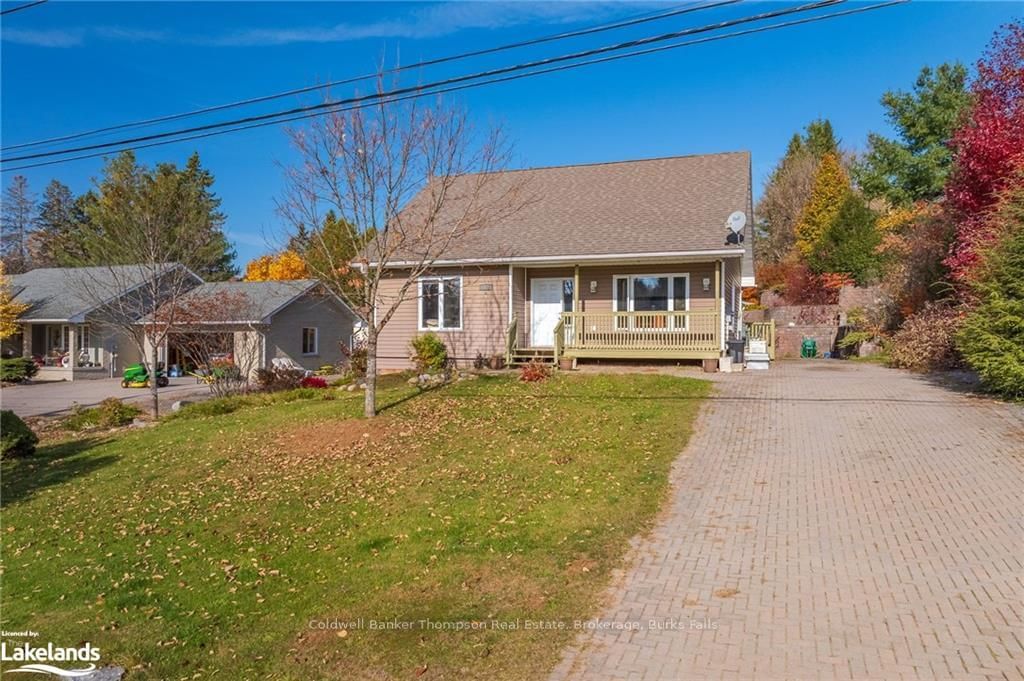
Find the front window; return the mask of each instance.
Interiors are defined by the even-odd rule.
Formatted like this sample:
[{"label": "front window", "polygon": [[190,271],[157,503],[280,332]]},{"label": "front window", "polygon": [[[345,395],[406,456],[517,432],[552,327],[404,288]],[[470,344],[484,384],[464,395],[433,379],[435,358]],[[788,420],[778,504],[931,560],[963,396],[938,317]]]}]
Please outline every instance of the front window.
[{"label": "front window", "polygon": [[419,282],[419,329],[424,331],[439,330],[456,330],[462,328],[462,277],[454,277],[434,277],[422,278]]},{"label": "front window", "polygon": [[[669,274],[667,275],[649,275],[615,276],[614,281],[615,296],[614,307],[616,312],[680,312],[688,310],[688,274]],[[662,328],[685,329],[685,315],[644,315],[622,315],[616,317],[616,328],[622,329],[633,328]]]},{"label": "front window", "polygon": [[315,327],[304,327],[302,330],[302,355],[316,355],[318,352],[318,329]]}]

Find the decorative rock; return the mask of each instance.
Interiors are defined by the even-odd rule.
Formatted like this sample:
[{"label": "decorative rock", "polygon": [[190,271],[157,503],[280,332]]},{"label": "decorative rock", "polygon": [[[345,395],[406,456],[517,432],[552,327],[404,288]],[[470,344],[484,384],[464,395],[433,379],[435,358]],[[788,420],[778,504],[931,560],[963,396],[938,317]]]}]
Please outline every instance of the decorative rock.
[{"label": "decorative rock", "polygon": [[414,376],[408,379],[407,382],[410,385],[415,385],[419,382],[419,378]]},{"label": "decorative rock", "polygon": [[136,418],[134,418],[130,425],[131,428],[145,428],[150,427],[155,425],[155,422],[151,421],[147,421]]},{"label": "decorative rock", "polygon": [[354,392],[357,388],[356,384],[352,383],[353,384],[349,384],[346,388],[346,390],[350,392]]},{"label": "decorative rock", "polygon": [[359,384],[359,389],[361,390],[365,390],[367,386],[368,385],[364,382]]},{"label": "decorative rock", "polygon": [[183,400],[179,400],[172,403],[171,408],[171,412],[176,412],[180,411],[183,407],[193,403],[191,401]]}]

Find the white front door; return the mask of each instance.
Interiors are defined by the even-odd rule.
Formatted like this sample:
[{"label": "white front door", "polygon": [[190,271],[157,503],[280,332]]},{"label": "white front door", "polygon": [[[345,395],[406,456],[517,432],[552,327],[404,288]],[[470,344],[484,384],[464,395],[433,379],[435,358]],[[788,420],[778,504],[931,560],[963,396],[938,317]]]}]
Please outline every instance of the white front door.
[{"label": "white front door", "polygon": [[563,293],[564,279],[531,279],[531,345],[538,347],[550,347],[554,345],[554,329],[563,310]]}]

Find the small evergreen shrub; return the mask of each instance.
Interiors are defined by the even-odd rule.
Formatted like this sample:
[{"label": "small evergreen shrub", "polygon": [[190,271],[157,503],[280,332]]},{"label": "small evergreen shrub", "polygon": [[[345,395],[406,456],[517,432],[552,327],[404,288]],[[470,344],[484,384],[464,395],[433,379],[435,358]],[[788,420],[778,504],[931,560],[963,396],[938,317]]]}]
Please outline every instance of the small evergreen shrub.
[{"label": "small evergreen shrub", "polygon": [[893,336],[889,348],[889,362],[894,366],[920,372],[937,371],[956,368],[961,365],[961,357],[955,345],[955,339],[962,322],[962,315],[958,309],[948,306],[928,303],[921,311],[905,320],[902,326]]},{"label": "small evergreen shrub", "polygon": [[23,420],[10,410],[1,410],[0,415],[0,458],[24,457],[34,454],[38,438]]},{"label": "small evergreen shrub", "polygon": [[38,372],[38,366],[30,358],[18,357],[12,358],[0,359],[0,381],[16,383],[25,381],[35,376]]},{"label": "small evergreen shrub", "polygon": [[437,372],[442,370],[448,358],[447,348],[442,340],[435,334],[430,331],[413,338],[410,343],[413,353],[410,358],[415,364],[418,373],[430,373]]}]

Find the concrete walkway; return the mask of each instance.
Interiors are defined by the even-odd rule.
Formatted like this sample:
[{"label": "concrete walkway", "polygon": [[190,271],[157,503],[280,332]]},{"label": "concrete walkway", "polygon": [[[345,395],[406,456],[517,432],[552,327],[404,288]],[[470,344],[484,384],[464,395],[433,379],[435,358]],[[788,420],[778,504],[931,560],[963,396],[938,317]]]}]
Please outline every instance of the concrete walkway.
[{"label": "concrete walkway", "polygon": [[609,627],[585,633],[555,671],[553,679],[1023,679],[1024,667],[1024,409],[949,392],[922,378],[874,366],[817,361],[777,363],[770,372],[718,376],[718,394],[701,415],[696,433],[674,469],[672,498],[658,527],[636,546],[633,564],[616,582],[601,618]]},{"label": "concrete walkway", "polygon": [[[55,415],[67,411],[77,402],[82,408],[94,406],[107,397],[116,397],[149,411],[151,396],[150,390],[141,388],[122,388],[119,378],[109,379],[94,379],[74,381],[44,382],[6,387],[0,389],[0,405],[4,409],[10,409],[23,418],[31,416]],[[159,390],[161,409],[173,402],[191,396],[209,395],[209,387],[197,383],[193,377],[170,379],[172,384]]]}]

